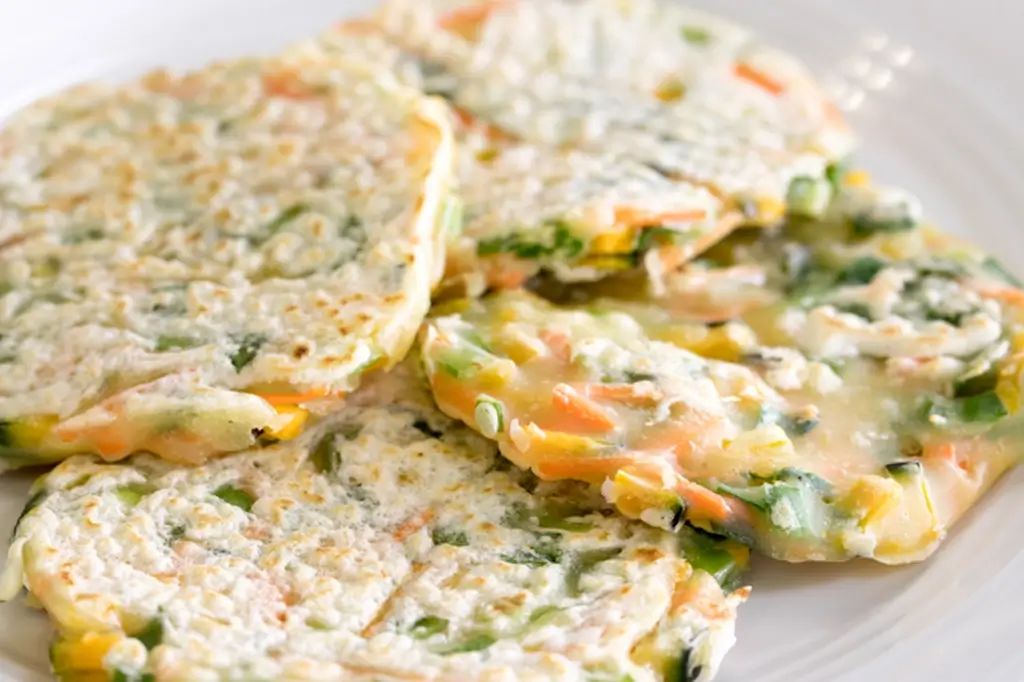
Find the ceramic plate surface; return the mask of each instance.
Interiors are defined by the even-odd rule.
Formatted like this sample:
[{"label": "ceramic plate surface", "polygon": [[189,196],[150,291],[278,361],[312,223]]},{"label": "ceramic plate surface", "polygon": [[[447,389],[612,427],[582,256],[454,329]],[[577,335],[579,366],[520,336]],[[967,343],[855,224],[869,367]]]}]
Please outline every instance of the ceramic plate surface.
[{"label": "ceramic plate surface", "polygon": [[[1016,31],[1024,22],[1024,6],[1007,0],[861,0],[855,3],[815,0],[690,0],[695,4],[746,22],[810,62],[849,113],[864,142],[860,161],[880,179],[915,190],[938,225],[977,241],[1001,257],[1016,273],[1024,273],[1024,195],[1020,185],[1024,156],[1024,92],[1019,70],[1024,50]],[[737,642],[719,678],[722,682],[945,681],[1018,682],[1024,678],[1024,522],[1024,471],[1004,479],[986,500],[956,527],[945,544],[927,564],[894,569],[865,563],[793,566],[758,561],[751,576],[755,594],[740,613]],[[92,78],[123,78],[158,65],[193,67],[213,58],[272,50],[349,15],[367,10],[369,0],[182,0],[160,3],[143,0],[1,0],[0,9],[0,115],[70,83]],[[49,628],[45,617],[17,602],[0,607],[0,680],[47,680]],[[25,500],[31,473],[0,477],[0,537],[6,538]]]}]

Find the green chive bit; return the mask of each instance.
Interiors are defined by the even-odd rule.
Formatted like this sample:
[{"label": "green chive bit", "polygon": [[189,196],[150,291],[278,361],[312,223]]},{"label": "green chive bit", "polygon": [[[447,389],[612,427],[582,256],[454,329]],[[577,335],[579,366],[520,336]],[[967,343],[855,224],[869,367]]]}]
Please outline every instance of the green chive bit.
[{"label": "green chive bit", "polygon": [[144,483],[134,483],[122,486],[115,489],[115,494],[119,500],[129,507],[133,507],[139,504],[143,497],[155,491],[155,487]]},{"label": "green chive bit", "polygon": [[459,644],[446,648],[438,650],[436,653],[444,656],[465,653],[478,652],[486,649],[493,645],[497,641],[493,636],[485,634],[479,634]]},{"label": "green chive bit", "polygon": [[482,434],[488,438],[492,438],[499,434],[504,432],[505,416],[504,404],[489,395],[482,395],[477,398],[474,414],[476,423]]},{"label": "green chive bit", "polygon": [[255,500],[251,495],[243,490],[234,487],[230,485],[223,485],[214,491],[213,495],[218,498],[226,502],[247,512],[250,512]]},{"label": "green chive bit", "polygon": [[410,633],[415,639],[426,639],[434,635],[447,631],[450,620],[434,616],[426,616],[417,620],[411,628]]}]

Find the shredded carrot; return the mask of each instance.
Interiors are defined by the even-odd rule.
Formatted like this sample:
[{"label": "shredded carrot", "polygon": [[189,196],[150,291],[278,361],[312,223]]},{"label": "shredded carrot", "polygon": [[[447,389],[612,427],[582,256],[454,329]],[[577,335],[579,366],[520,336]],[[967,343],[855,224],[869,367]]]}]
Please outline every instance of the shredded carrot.
[{"label": "shredded carrot", "polygon": [[615,220],[618,225],[628,228],[635,227],[656,226],[679,223],[696,222],[707,218],[707,212],[703,210],[694,210],[659,213],[654,213],[631,207],[622,207],[615,210]]},{"label": "shredded carrot", "polygon": [[574,389],[590,398],[601,400],[607,400],[634,405],[644,405],[658,402],[664,397],[661,391],[656,387],[646,390],[641,390],[636,384],[588,384],[575,386]]},{"label": "shredded carrot", "polygon": [[538,335],[540,339],[551,351],[554,356],[561,361],[567,363],[571,360],[571,346],[569,338],[567,334],[547,329],[542,329]]},{"label": "shredded carrot", "polygon": [[540,461],[534,468],[536,474],[542,479],[549,480],[569,479],[574,480],[601,480],[612,476],[621,469],[632,464],[634,460],[630,455],[622,456],[596,457],[584,457],[568,459]]},{"label": "shredded carrot", "polygon": [[612,417],[598,404],[582,395],[566,384],[557,384],[552,391],[552,401],[554,406],[591,427],[603,430],[613,430],[616,424]]},{"label": "shredded carrot", "polygon": [[719,242],[736,228],[743,221],[740,213],[731,212],[724,215],[709,232],[701,236],[696,240],[681,244],[674,244],[658,249],[657,255],[665,272],[672,272],[701,253]]},{"label": "shredded carrot", "polygon": [[262,79],[264,91],[268,94],[274,96],[297,100],[309,99],[311,95],[308,87],[302,80],[300,74],[291,69],[264,74]]},{"label": "shredded carrot", "polygon": [[521,264],[507,254],[499,254],[482,259],[482,268],[485,279],[489,286],[499,289],[515,289],[521,287],[529,278],[528,273],[523,270]]},{"label": "shredded carrot", "polygon": [[486,0],[479,3],[456,8],[440,17],[438,21],[438,26],[443,29],[450,30],[461,34],[467,32],[485,20],[492,12],[512,4],[513,0]]},{"label": "shredded carrot", "polygon": [[729,518],[731,509],[726,499],[710,490],[681,477],[677,480],[676,491],[685,501],[688,506],[688,514],[697,514],[708,519],[723,521]]},{"label": "shredded carrot", "polygon": [[296,405],[325,397],[329,393],[326,388],[320,387],[306,393],[296,394],[270,394],[252,393],[274,406],[288,405]]},{"label": "shredded carrot", "polygon": [[513,139],[512,136],[500,128],[481,119],[471,112],[461,107],[453,106],[451,108],[460,126],[464,128],[477,130],[483,132],[485,136],[488,140],[499,141],[508,141]]},{"label": "shredded carrot", "polygon": [[399,542],[403,541],[422,528],[434,518],[434,512],[430,509],[428,509],[408,519],[397,528],[392,535]]},{"label": "shredded carrot", "polygon": [[982,288],[975,290],[981,297],[996,300],[1011,305],[1024,306],[1024,290],[1017,289],[1012,287]]},{"label": "shredded carrot", "polygon": [[746,63],[736,63],[734,68],[734,72],[736,76],[749,82],[767,91],[773,95],[780,95],[784,93],[785,89],[784,85],[770,75],[763,72]]}]

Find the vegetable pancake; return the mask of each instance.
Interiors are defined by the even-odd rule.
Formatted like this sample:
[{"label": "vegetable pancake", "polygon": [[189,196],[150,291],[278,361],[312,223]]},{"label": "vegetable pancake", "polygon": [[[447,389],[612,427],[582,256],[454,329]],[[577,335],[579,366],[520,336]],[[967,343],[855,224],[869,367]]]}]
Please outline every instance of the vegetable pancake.
[{"label": "vegetable pancake", "polygon": [[750,31],[719,18],[664,0],[525,0],[472,2],[389,0],[380,12],[379,20],[396,40],[457,75],[448,84],[450,100],[463,112],[503,132],[534,142],[558,146],[567,145],[630,158],[672,178],[683,178],[707,186],[753,224],[774,224],[786,211],[817,214],[826,207],[831,190],[825,176],[829,165],[846,157],[854,146],[852,132],[805,67],[792,57],[762,44]]},{"label": "vegetable pancake", "polygon": [[50,653],[61,680],[411,680],[709,680],[733,640],[733,621],[747,588],[726,596],[716,580],[734,584],[748,557],[743,546],[698,532],[667,533],[613,514],[596,491],[574,483],[546,484],[508,466],[489,442],[437,412],[420,380],[410,380],[403,367],[354,393],[344,408],[293,441],[218,459],[196,468],[178,468],[145,454],[116,465],[83,455],[66,461],[36,484],[31,502],[16,531],[2,583],[4,598],[12,598],[24,584],[51,616],[60,634]]},{"label": "vegetable pancake", "polygon": [[0,469],[49,461],[88,451],[113,460],[142,449],[172,460],[198,462],[215,453],[245,449],[259,440],[293,438],[300,430],[310,408],[354,387],[367,369],[390,366],[405,354],[429,305],[430,291],[443,270],[443,222],[459,218],[449,189],[454,179],[452,136],[443,105],[399,86],[378,72],[320,53],[267,59],[239,59],[181,75],[158,71],[124,86],[91,85],[74,88],[19,112],[0,134]]},{"label": "vegetable pancake", "polygon": [[[950,526],[1016,460],[1020,449],[1010,430],[990,427],[1008,411],[1000,406],[999,392],[1017,392],[1021,355],[993,359],[1006,350],[997,342],[946,359],[906,358],[885,362],[869,357],[844,357],[842,366],[788,347],[763,346],[750,326],[738,321],[710,328],[696,322],[677,322],[650,304],[596,301],[576,309],[560,309],[526,293],[509,293],[464,306],[462,313],[433,319],[425,331],[423,356],[440,408],[496,440],[508,459],[548,480],[571,479],[602,483],[605,497],[626,515],[668,529],[682,517],[694,524],[738,539],[775,558],[792,561],[830,561],[862,556],[891,564],[924,559],[936,548]],[[922,333],[953,332],[923,322]]]},{"label": "vegetable pancake", "polygon": [[[739,215],[724,212],[721,201],[705,188],[685,181],[668,178],[641,163],[615,155],[553,148],[512,139],[464,117],[457,121],[460,190],[463,206],[463,233],[449,236],[447,288],[478,293],[487,288],[514,288],[543,269],[564,281],[588,281],[643,265],[661,271],[670,270],[719,240],[739,222]],[[458,74],[401,48],[384,35],[380,27],[366,20],[342,23],[313,42],[292,47],[297,51],[324,50],[333,54],[358,55],[427,92],[450,95],[450,82]]]}]

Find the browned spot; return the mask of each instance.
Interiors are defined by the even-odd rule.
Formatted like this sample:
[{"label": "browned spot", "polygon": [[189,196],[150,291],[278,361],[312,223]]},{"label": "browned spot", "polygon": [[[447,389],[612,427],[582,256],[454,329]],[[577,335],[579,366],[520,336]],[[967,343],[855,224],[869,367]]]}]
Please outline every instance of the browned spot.
[{"label": "browned spot", "polygon": [[636,550],[634,556],[642,562],[652,563],[664,557],[666,553],[655,547],[643,547]]},{"label": "browned spot", "polygon": [[423,195],[421,195],[417,197],[417,199],[415,209],[415,211],[419,212],[422,208],[424,203],[424,199]]},{"label": "browned spot", "polygon": [[376,634],[380,624],[384,621],[388,614],[392,605],[403,593],[406,586],[417,579],[427,568],[426,564],[418,563],[414,563],[411,571],[381,605],[377,612],[360,633],[361,637],[368,638]]},{"label": "browned spot", "polygon": [[309,347],[304,344],[300,344],[295,346],[292,352],[294,358],[298,360],[306,356],[310,351]]},{"label": "browned spot", "polygon": [[299,310],[299,306],[292,304],[291,304],[285,308],[285,312],[290,313],[291,313],[295,312]]},{"label": "browned spot", "polygon": [[520,593],[515,595],[497,600],[490,605],[494,611],[505,614],[510,614],[515,612],[522,608],[526,602],[528,596],[524,593]]},{"label": "browned spot", "polygon": [[315,302],[315,306],[322,309],[328,306],[329,304],[327,301],[323,300],[318,300]]}]

